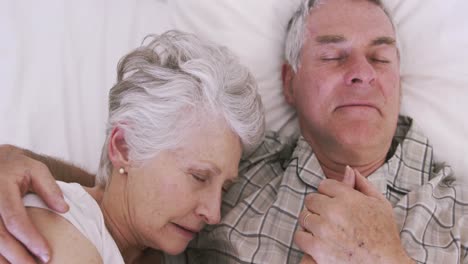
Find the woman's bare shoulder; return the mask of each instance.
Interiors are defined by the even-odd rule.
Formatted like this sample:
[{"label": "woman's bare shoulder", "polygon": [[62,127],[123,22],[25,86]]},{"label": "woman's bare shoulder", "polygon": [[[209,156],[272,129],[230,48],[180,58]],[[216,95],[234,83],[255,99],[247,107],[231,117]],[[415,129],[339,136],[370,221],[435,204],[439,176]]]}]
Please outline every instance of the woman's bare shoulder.
[{"label": "woman's bare shoulder", "polygon": [[51,264],[60,263],[79,264],[77,263],[103,264],[102,259],[99,253],[93,244],[74,226],[63,217],[48,210],[39,208],[27,208],[28,214],[35,225],[48,242],[52,250]]}]

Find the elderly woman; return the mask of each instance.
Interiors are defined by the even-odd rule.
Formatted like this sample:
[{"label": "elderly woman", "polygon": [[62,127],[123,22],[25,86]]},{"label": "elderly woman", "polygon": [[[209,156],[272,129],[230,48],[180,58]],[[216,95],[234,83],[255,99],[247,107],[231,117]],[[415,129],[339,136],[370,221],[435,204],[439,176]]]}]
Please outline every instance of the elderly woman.
[{"label": "elderly woman", "polygon": [[122,58],[118,66],[118,82],[110,91],[108,126],[95,188],[87,188],[77,184],[58,183],[71,209],[63,215],[51,211],[38,196],[30,194],[23,198],[34,223],[49,242],[54,253],[50,263],[136,263],[148,248],[171,254],[183,252],[189,242],[205,224],[219,223],[222,189],[236,178],[238,166],[241,156],[256,147],[263,137],[264,121],[263,110],[253,77],[227,49],[203,41],[192,35],[171,30],[163,35],[150,37],[150,42]]}]

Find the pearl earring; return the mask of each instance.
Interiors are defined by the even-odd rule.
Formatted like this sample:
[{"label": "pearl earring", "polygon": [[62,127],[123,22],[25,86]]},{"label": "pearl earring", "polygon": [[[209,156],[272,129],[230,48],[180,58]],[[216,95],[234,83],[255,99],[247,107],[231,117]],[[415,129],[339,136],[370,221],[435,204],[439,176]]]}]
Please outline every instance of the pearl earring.
[{"label": "pearl earring", "polygon": [[125,174],[126,172],[124,168],[122,166],[119,170],[120,175],[121,174]]}]

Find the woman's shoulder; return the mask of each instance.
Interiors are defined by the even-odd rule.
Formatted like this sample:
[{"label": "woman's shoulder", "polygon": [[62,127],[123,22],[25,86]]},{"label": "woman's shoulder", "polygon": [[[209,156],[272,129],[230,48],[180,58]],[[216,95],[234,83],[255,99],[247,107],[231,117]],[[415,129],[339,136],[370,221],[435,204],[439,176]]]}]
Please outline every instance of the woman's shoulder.
[{"label": "woman's shoulder", "polygon": [[103,263],[101,256],[92,242],[85,237],[77,228],[64,218],[61,216],[48,210],[41,208],[34,208],[30,207],[27,210],[33,223],[48,242],[52,250],[53,254],[49,263],[68,263],[72,264],[77,263],[91,263],[99,264]]},{"label": "woman's shoulder", "polygon": [[[24,205],[28,207],[28,211],[32,211],[39,215],[35,221],[39,221],[51,236],[70,233],[71,234],[63,237],[54,237],[50,238],[62,242],[57,246],[67,245],[74,248],[69,252],[70,256],[77,247],[77,252],[81,257],[81,245],[84,249],[89,247],[93,248],[93,252],[97,252],[99,258],[103,262],[96,263],[125,263],[115,242],[105,226],[104,217],[98,203],[94,199],[81,185],[74,183],[69,183],[57,182],[69,207],[69,211],[62,214],[57,213],[48,208],[39,196],[30,194],[23,198]],[[94,263],[89,255],[90,259],[85,261],[80,257],[81,263]],[[74,246],[75,243],[68,245],[68,242],[73,242],[75,239],[77,243],[80,243],[80,247]],[[56,229],[65,229],[60,231],[55,235]],[[71,263],[67,261],[62,263]],[[75,235],[72,235],[74,231]]]},{"label": "woman's shoulder", "polygon": [[57,181],[57,183],[62,192],[64,199],[69,206],[68,212],[64,213],[57,213],[50,209],[47,205],[38,195],[30,193],[23,198],[23,202],[26,207],[35,208],[39,208],[50,211],[51,213],[56,214],[64,218],[79,230],[86,237],[95,244],[100,244],[100,241],[93,241],[97,238],[102,235],[102,229],[104,225],[104,219],[98,203],[85,190],[81,185],[74,183],[66,183]]}]

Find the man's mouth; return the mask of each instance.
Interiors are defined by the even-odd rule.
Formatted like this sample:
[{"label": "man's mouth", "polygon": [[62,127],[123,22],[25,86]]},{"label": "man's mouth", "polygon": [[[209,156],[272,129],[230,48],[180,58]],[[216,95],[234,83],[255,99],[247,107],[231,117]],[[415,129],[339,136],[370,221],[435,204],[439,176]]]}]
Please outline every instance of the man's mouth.
[{"label": "man's mouth", "polygon": [[348,108],[360,108],[365,109],[367,108],[376,110],[380,112],[379,108],[374,104],[373,103],[365,102],[349,102],[351,103],[346,103],[342,104],[335,108],[335,110],[343,109]]},{"label": "man's mouth", "polygon": [[373,103],[367,102],[348,102],[350,103],[345,103],[338,106],[337,108],[348,107],[368,107],[377,108]]}]

